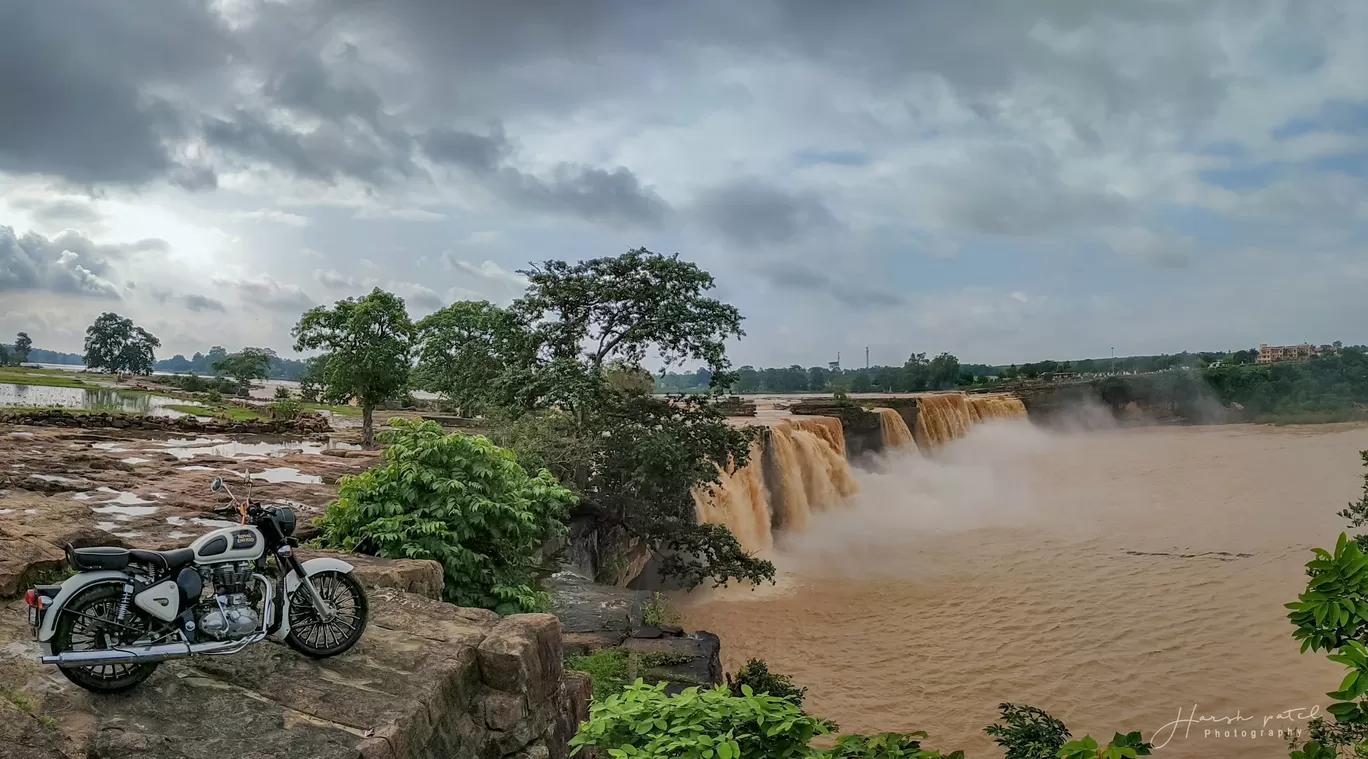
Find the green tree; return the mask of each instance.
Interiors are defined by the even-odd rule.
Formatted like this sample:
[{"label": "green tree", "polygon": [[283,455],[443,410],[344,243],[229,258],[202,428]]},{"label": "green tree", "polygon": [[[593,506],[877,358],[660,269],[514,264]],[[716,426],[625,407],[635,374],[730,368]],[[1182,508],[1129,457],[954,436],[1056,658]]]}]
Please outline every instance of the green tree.
[{"label": "green tree", "polygon": [[12,355],[10,347],[0,343],[0,366],[9,366],[12,360]]},{"label": "green tree", "polygon": [[22,364],[27,362],[32,348],[32,341],[28,334],[24,332],[19,332],[14,343],[13,358],[14,362],[18,364]]},{"label": "green tree", "polygon": [[953,389],[958,385],[960,373],[960,365],[958,359],[953,355],[947,352],[943,352],[930,361],[928,368],[928,382],[932,389]]},{"label": "green tree", "polygon": [[355,397],[361,405],[363,417],[363,446],[374,446],[373,412],[376,406],[401,395],[407,390],[410,371],[410,359],[416,330],[408,315],[403,299],[376,287],[368,296],[338,300],[332,307],[318,306],[305,313],[293,330],[296,352],[323,350],[322,360],[318,365],[325,398],[330,402],[347,403]]},{"label": "green tree", "polygon": [[513,452],[499,447],[483,436],[447,434],[434,422],[394,419],[382,434],[385,464],[362,474],[344,477],[339,483],[338,498],[319,521],[324,542],[337,547],[393,558],[432,559],[443,565],[445,577],[444,596],[456,605],[486,607],[502,614],[542,609],[547,598],[535,588],[536,561],[543,544],[566,530],[562,520],[575,498],[571,492],[558,484],[546,469],[530,477]]},{"label": "green tree", "polygon": [[113,373],[151,374],[155,360],[155,349],[161,346],[160,340],[128,319],[112,312],[104,312],[86,330],[84,361],[88,369],[103,370]]},{"label": "green tree", "polygon": [[764,660],[750,659],[737,673],[734,679],[729,673],[726,678],[728,687],[733,696],[744,696],[744,687],[749,687],[754,693],[771,695],[790,699],[801,707],[808,689],[795,686],[789,676],[770,672],[767,664]]},{"label": "green tree", "polygon": [[535,344],[514,313],[484,301],[456,302],[418,321],[418,363],[414,377],[416,386],[440,394],[457,405],[463,414],[473,416],[483,410],[494,398],[496,385],[508,370],[526,368],[532,361]]},{"label": "green tree", "polygon": [[1000,703],[1001,723],[985,727],[984,732],[1005,750],[1004,759],[1054,759],[1072,736],[1064,723],[1038,708]]},{"label": "green tree", "polygon": [[605,366],[605,374],[609,388],[617,392],[632,394],[651,394],[654,390],[654,377],[650,372],[640,367],[631,366],[620,360],[612,360]]},{"label": "green tree", "polygon": [[229,355],[214,362],[212,368],[216,374],[232,377],[243,388],[249,387],[252,380],[266,378],[268,374],[272,353],[265,349],[250,347],[245,347],[238,353]]}]

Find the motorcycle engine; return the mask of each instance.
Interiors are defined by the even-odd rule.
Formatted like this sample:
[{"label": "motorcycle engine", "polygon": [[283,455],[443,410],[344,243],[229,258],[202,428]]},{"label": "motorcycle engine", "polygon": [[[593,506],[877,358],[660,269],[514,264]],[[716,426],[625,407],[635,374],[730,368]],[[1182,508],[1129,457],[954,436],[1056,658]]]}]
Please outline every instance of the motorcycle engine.
[{"label": "motorcycle engine", "polygon": [[202,603],[207,609],[200,617],[198,624],[200,632],[215,639],[224,640],[246,637],[260,629],[261,620],[247,591],[252,581],[252,564],[245,562],[218,564],[208,570],[215,594],[213,599]]}]

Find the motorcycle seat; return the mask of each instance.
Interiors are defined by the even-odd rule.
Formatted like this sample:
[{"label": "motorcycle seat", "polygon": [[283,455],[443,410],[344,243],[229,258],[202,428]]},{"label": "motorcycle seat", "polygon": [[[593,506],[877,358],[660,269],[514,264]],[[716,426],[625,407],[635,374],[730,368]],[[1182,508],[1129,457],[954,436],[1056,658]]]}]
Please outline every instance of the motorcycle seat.
[{"label": "motorcycle seat", "polygon": [[79,570],[123,570],[131,563],[143,564],[161,570],[170,571],[191,564],[195,557],[193,549],[185,548],[168,551],[156,551],[110,547],[89,547],[70,549],[69,554],[72,567]]},{"label": "motorcycle seat", "polygon": [[134,549],[129,551],[130,561],[169,571],[181,568],[194,562],[195,554],[192,548],[187,547],[168,551],[155,551]]}]

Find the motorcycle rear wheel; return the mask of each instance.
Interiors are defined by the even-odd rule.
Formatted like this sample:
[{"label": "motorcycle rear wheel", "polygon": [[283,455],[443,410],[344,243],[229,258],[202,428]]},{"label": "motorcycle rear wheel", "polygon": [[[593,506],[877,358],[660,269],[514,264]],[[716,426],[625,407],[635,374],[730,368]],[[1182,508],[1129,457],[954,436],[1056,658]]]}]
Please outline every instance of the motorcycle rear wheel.
[{"label": "motorcycle rear wheel", "polygon": [[287,609],[290,631],[286,638],[287,644],[304,655],[314,658],[326,658],[340,655],[354,646],[361,638],[368,621],[368,600],[364,590],[353,574],[326,569],[308,578],[325,602],[335,608],[336,616],[328,621],[323,621],[314,608],[308,591],[301,586],[295,589],[288,600]]},{"label": "motorcycle rear wheel", "polygon": [[[52,640],[52,653],[109,649],[113,645],[128,645],[147,635],[151,629],[150,621],[143,612],[130,605],[124,628],[114,626],[118,607],[122,596],[122,586],[117,584],[100,584],[82,591],[61,609]],[[154,662],[138,664],[116,664],[57,667],[67,679],[86,690],[98,693],[118,693],[132,689],[152,675],[160,663]]]}]

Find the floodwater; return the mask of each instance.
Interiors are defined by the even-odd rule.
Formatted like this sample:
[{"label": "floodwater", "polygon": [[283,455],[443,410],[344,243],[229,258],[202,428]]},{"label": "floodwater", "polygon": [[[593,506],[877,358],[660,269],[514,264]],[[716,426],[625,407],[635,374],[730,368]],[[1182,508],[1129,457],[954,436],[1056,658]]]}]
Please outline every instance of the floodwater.
[{"label": "floodwater", "polygon": [[103,389],[72,388],[0,383],[0,407],[50,407],[145,414],[160,416],[180,417],[185,414],[165,407],[169,405],[201,405],[196,402],[138,392]]},{"label": "floodwater", "polygon": [[[1362,493],[1360,449],[1368,449],[1368,429],[1340,426],[1285,428],[1245,425],[1052,434],[1018,421],[986,424],[926,460],[915,453],[885,462],[881,473],[857,472],[861,492],[849,508],[815,515],[805,534],[781,536],[773,556],[781,574],[777,585],[696,593],[682,600],[689,627],[717,632],[728,672],[754,656],[808,688],[808,710],[839,722],[844,732],[927,730],[931,749],[965,749],[972,756],[1001,756],[981,728],[996,721],[999,702],[1035,705],[1064,721],[1077,737],[1138,730],[1156,743],[1155,757],[1286,757],[1286,740],[1276,730],[1303,727],[1312,708],[1325,709],[1345,670],[1315,654],[1299,655],[1283,605],[1305,587],[1304,567],[1313,546],[1331,547],[1345,524],[1334,514]],[[1169,726],[1181,716],[1205,722]]]}]

